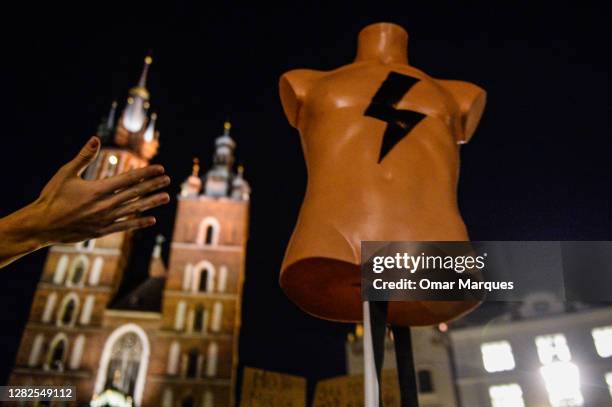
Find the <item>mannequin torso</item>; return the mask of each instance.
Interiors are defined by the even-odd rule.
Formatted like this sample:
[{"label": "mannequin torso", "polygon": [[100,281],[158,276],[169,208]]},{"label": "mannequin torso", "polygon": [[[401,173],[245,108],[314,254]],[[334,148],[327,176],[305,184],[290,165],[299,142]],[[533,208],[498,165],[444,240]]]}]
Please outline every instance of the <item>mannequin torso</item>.
[{"label": "mannequin torso", "polygon": [[[407,34],[400,27],[390,24],[377,24],[368,27],[360,34],[358,55],[355,62],[329,72],[298,70],[287,72],[280,80],[281,101],[290,123],[300,131],[308,173],[308,185],[298,221],[285,255],[281,275],[281,284],[289,296],[306,311],[321,317],[338,320],[359,320],[361,316],[359,288],[360,242],[368,240],[426,241],[431,240],[468,240],[467,231],[457,207],[456,190],[459,172],[459,144],[467,142],[475,129],[485,105],[485,91],[467,82],[436,80],[406,63]],[[458,314],[457,303],[438,303],[433,315],[409,315],[415,311],[393,304],[389,307],[390,317],[405,325],[421,325],[446,320]]]}]

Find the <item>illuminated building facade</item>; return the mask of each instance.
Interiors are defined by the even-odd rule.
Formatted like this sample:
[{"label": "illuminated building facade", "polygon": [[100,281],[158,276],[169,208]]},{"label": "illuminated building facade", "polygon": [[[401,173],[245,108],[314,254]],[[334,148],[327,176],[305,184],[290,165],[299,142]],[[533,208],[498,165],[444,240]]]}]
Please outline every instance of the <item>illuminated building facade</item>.
[{"label": "illuminated building facade", "polygon": [[[224,133],[216,139],[216,148],[213,167],[201,178],[196,160],[191,176],[183,183],[179,197],[168,268],[161,258],[163,238],[159,237],[151,256],[148,278],[125,296],[118,296],[131,252],[132,233],[123,232],[76,244],[57,245],[50,249],[34,299],[10,380],[11,385],[76,385],[77,406],[108,406],[218,407],[233,405],[245,253],[247,240],[250,188],[240,169],[234,172],[234,150],[236,145],[230,134],[230,124],[226,123]],[[86,179],[101,179],[147,165],[159,147],[159,132],[155,129],[157,116],[149,113],[149,93],[145,85],[151,58],[147,56],[143,72],[137,85],[130,90],[126,105],[119,119],[115,119],[117,106],[114,102],[109,115],[100,125],[97,133],[102,141],[102,148],[98,157],[85,173]]]},{"label": "illuminated building facade", "polygon": [[541,295],[537,295],[529,301],[525,302],[514,317],[506,316],[486,325],[452,329],[450,333],[456,370],[456,382],[459,388],[460,406],[520,407],[541,406],[559,407],[612,405],[612,308],[583,308],[566,312],[566,305]]}]

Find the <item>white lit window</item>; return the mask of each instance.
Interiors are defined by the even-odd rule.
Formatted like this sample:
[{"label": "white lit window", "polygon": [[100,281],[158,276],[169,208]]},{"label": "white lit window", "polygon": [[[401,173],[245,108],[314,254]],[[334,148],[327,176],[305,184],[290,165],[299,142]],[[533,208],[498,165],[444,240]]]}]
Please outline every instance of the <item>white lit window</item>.
[{"label": "white lit window", "polygon": [[612,372],[608,372],[605,377],[606,381],[607,384],[609,389],[610,395],[612,398]]},{"label": "white lit window", "polygon": [[574,364],[570,362],[556,361],[541,367],[541,373],[544,379],[546,389],[548,393],[550,403],[552,407],[571,407],[582,406],[584,401],[580,387],[580,373],[578,367]]},{"label": "white lit window", "polygon": [[481,349],[482,357],[485,370],[490,373],[511,370],[515,368],[515,361],[513,355],[511,346],[508,341],[499,341],[481,344]]},{"label": "white lit window", "polygon": [[524,407],[523,395],[521,387],[518,384],[514,383],[512,384],[497,385],[489,387],[489,394],[492,407]]},{"label": "white lit window", "polygon": [[612,356],[612,326],[603,327],[592,329],[592,335],[598,355],[604,358]]},{"label": "white lit window", "polygon": [[554,334],[552,335],[537,336],[535,339],[538,354],[540,361],[543,365],[547,365],[555,361],[568,362],[571,360],[571,355],[565,336],[562,334]]}]

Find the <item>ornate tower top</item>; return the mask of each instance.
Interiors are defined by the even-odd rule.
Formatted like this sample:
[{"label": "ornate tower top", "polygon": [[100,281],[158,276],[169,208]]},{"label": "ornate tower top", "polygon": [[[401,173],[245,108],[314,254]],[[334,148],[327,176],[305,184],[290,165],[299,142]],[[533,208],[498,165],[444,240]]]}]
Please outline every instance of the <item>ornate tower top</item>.
[{"label": "ornate tower top", "polygon": [[202,188],[202,182],[199,176],[200,166],[199,159],[194,157],[193,159],[192,174],[185,180],[181,186],[180,197],[194,197],[198,196]]},{"label": "ornate tower top", "polygon": [[98,129],[97,134],[106,146],[125,148],[147,160],[156,155],[159,144],[159,133],[156,129],[157,114],[153,113],[148,116],[150,94],[146,86],[149,69],[153,59],[148,55],[144,61],[144,66],[137,85],[129,90],[127,101],[118,123],[116,117],[117,103],[113,102],[109,115],[104,118]]},{"label": "ornate tower top", "polygon": [[150,94],[146,87],[147,78],[149,67],[152,62],[152,58],[148,55],[145,59],[144,67],[137,85],[130,89],[126,107],[123,112],[122,119],[122,124],[129,132],[134,133],[140,131],[143,127],[147,118],[147,111],[149,107],[149,102]]}]

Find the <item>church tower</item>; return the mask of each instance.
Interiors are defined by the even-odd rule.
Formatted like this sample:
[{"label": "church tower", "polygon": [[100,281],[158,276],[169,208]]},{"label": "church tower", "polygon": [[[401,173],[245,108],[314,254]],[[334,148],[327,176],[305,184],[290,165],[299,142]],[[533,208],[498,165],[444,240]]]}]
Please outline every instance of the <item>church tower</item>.
[{"label": "church tower", "polygon": [[163,297],[161,332],[156,346],[167,359],[161,377],[162,407],[171,407],[178,401],[181,405],[211,407],[234,405],[238,342],[240,323],[242,287],[244,278],[246,248],[248,229],[250,189],[240,168],[236,174],[233,167],[235,142],[230,135],[230,124],[225,122],[224,133],[215,140],[216,148],[211,169],[201,179],[199,175],[199,161],[195,159],[191,176],[182,184],[178,202],[167,277]]},{"label": "church tower", "polygon": [[[77,387],[78,405],[88,405],[94,391],[94,380],[99,366],[104,313],[118,289],[130,252],[131,232],[122,232],[75,244],[62,244],[54,246],[50,249],[34,298],[29,318],[22,337],[10,383],[14,385],[72,385]],[[147,56],[143,71],[137,85],[130,90],[126,105],[120,117],[116,119],[117,104],[113,102],[109,115],[99,125],[97,135],[102,139],[102,148],[96,160],[88,168],[85,175],[87,179],[101,179],[142,167],[157,153],[159,134],[155,129],[156,114],[149,115],[149,93],[146,87],[147,73],[152,60]]]}]

